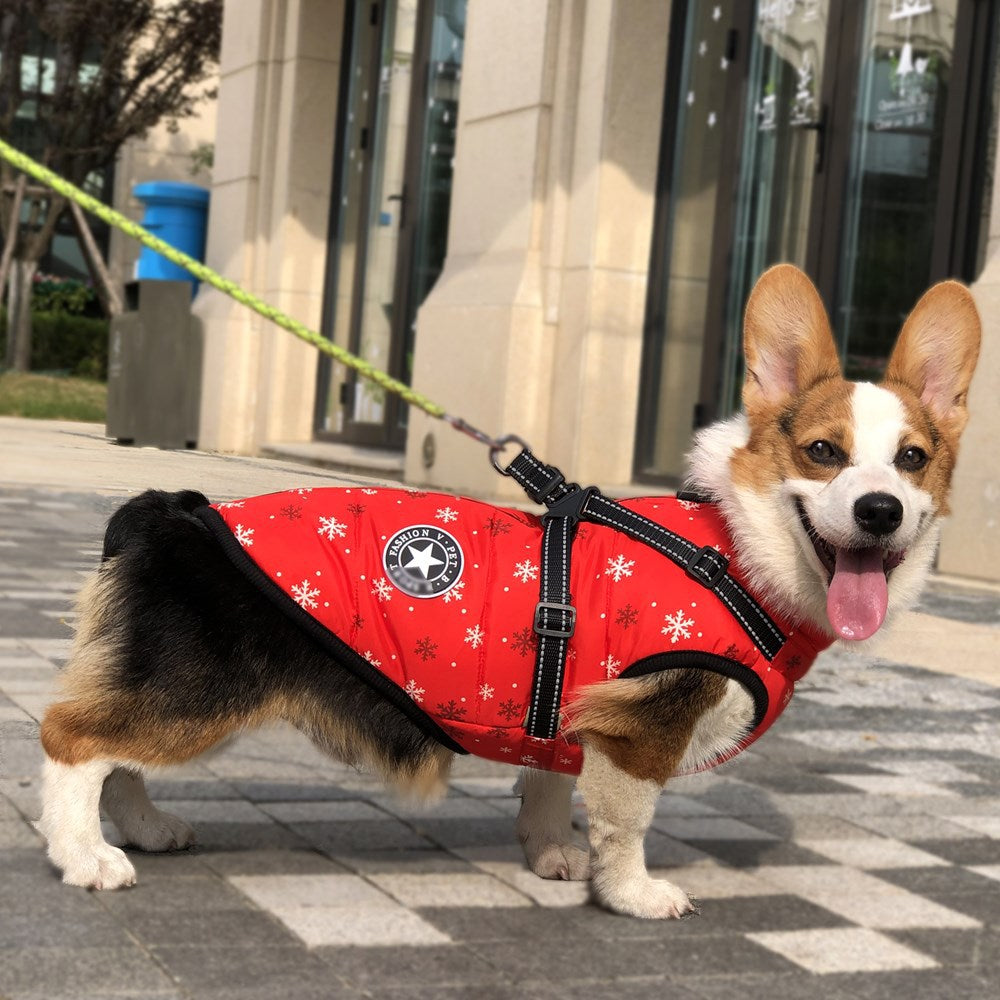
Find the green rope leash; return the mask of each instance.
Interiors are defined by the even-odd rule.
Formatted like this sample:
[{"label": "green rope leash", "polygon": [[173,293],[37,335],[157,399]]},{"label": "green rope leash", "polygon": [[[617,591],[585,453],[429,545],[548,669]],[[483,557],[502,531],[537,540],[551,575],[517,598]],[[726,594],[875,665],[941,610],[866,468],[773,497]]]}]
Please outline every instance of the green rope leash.
[{"label": "green rope leash", "polygon": [[358,373],[363,377],[391,392],[433,417],[445,420],[458,429],[491,446],[497,442],[460,419],[448,415],[443,408],[371,364],[356,356],[220,275],[210,268],[155,236],[143,227],[93,197],[0,139],[0,155],[14,166],[150,248],[205,282]]}]

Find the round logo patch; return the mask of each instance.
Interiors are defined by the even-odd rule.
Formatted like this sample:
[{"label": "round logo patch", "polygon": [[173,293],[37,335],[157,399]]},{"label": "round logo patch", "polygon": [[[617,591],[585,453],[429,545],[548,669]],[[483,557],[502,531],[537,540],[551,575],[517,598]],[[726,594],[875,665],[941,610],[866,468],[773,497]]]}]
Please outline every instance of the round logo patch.
[{"label": "round logo patch", "polygon": [[387,576],[398,589],[410,596],[418,598],[433,598],[448,592],[459,580],[463,571],[464,559],[460,545],[452,535],[438,527],[429,525],[413,525],[399,531],[389,539],[383,552],[383,563]]}]

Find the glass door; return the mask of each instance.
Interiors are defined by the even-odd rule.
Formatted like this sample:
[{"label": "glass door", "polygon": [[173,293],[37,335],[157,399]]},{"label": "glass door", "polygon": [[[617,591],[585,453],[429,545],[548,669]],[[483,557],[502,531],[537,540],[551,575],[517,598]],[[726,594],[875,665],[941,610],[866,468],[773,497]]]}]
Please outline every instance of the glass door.
[{"label": "glass door", "polygon": [[[343,80],[339,121],[331,245],[324,308],[324,332],[368,361],[407,383],[411,372],[415,312],[441,271],[445,254],[466,0],[364,0],[353,5],[350,29],[350,60]],[[405,438],[405,410],[394,396],[324,361],[320,373],[317,421],[319,434],[363,445],[401,448]]]}]

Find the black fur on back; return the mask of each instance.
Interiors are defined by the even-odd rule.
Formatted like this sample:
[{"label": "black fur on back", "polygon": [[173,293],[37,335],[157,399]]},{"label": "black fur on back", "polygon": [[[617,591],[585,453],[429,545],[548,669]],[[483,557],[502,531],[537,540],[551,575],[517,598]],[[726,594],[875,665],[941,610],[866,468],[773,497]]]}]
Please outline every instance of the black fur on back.
[{"label": "black fur on back", "polygon": [[250,714],[280,695],[315,706],[316,713],[349,720],[354,730],[380,751],[388,768],[403,769],[440,747],[364,681],[355,676],[303,633],[236,569],[203,523],[190,512],[208,502],[200,493],[148,491],[128,502],[112,516],[107,529],[101,573],[113,576],[113,635],[107,635],[115,651],[108,681],[117,688],[134,694],[155,718],[194,723]]}]

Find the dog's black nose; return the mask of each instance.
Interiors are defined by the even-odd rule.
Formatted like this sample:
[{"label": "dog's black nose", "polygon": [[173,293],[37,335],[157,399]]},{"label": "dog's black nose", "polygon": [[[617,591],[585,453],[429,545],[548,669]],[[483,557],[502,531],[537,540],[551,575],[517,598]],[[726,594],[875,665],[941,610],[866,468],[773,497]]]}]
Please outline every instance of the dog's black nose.
[{"label": "dog's black nose", "polygon": [[901,502],[893,495],[881,492],[873,492],[862,496],[854,504],[854,518],[858,525],[867,533],[876,536],[883,536],[893,533],[900,525],[903,518],[903,508]]}]

